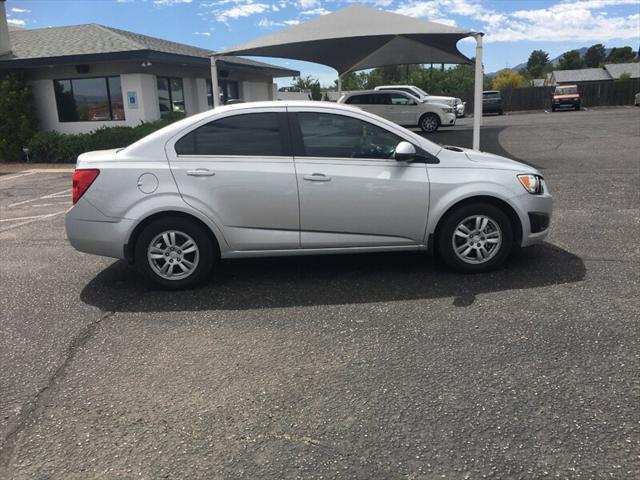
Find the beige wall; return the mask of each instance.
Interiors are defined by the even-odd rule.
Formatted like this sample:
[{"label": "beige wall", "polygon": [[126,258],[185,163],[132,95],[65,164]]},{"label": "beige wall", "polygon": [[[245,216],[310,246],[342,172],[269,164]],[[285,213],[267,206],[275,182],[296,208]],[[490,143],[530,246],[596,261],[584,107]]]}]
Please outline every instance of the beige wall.
[{"label": "beige wall", "polygon": [[[40,129],[46,131],[54,130],[64,133],[83,133],[92,131],[103,126],[134,126],[144,122],[158,120],[160,116],[158,100],[156,76],[166,76],[182,78],[186,113],[190,115],[204,111],[210,108],[207,103],[206,82],[211,72],[206,68],[186,67],[164,64],[155,64],[150,67],[141,67],[140,62],[106,62],[89,65],[89,71],[84,74],[78,74],[75,65],[67,65],[25,70],[33,90]],[[53,79],[85,78],[120,75],[125,111],[125,121],[74,122],[59,122],[53,84]],[[271,77],[250,73],[229,71],[224,80],[238,81],[240,97],[246,101],[270,100],[275,98],[275,85]],[[137,108],[132,108],[128,105],[127,92],[135,92],[137,97]]]}]

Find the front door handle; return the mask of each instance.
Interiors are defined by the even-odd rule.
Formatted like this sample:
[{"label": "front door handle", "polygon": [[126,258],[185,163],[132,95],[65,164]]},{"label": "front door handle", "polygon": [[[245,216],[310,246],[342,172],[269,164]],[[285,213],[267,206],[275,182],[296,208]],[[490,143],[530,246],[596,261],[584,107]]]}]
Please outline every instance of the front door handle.
[{"label": "front door handle", "polygon": [[331,177],[324,175],[326,174],[318,173],[314,173],[311,175],[305,175],[304,174],[303,179],[307,181],[318,182],[326,182],[331,181]]},{"label": "front door handle", "polygon": [[197,168],[199,169],[190,170],[186,171],[187,175],[192,176],[198,176],[202,177],[209,176],[214,176],[215,172],[208,169],[202,168]]}]

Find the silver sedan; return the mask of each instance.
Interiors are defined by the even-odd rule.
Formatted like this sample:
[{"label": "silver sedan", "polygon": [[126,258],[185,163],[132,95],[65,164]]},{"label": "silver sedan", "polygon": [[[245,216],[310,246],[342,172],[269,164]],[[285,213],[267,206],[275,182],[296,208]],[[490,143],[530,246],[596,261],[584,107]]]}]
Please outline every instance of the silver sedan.
[{"label": "silver sedan", "polygon": [[454,147],[443,147],[376,115],[349,106],[309,102],[260,102],[221,107],[176,122],[123,149],[84,153],[79,157],[73,179],[73,207],[66,215],[66,231],[71,244],[82,252],[130,260],[153,284],[165,288],[188,288],[205,281],[220,258],[392,251],[435,251],[450,267],[463,272],[483,272],[500,266],[515,246],[528,246],[542,241],[547,235],[553,201],[541,174],[530,166],[495,155]]}]

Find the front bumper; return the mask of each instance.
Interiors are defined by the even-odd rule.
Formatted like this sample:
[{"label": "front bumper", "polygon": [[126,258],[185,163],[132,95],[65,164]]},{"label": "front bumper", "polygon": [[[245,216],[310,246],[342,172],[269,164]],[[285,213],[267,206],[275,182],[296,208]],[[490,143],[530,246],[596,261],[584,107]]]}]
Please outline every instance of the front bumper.
[{"label": "front bumper", "polygon": [[457,118],[455,113],[445,113],[443,116],[442,122],[441,126],[454,126]]},{"label": "front bumper", "polygon": [[91,254],[122,259],[125,258],[124,246],[134,225],[133,220],[112,218],[104,216],[101,212],[85,199],[81,198],[65,215],[65,227],[68,240],[76,250]]},{"label": "front bumper", "polygon": [[553,202],[552,196],[546,192],[541,195],[534,195],[525,193],[513,199],[513,203],[515,206],[522,225],[522,237],[521,246],[524,247],[540,243],[547,237],[552,216]]}]

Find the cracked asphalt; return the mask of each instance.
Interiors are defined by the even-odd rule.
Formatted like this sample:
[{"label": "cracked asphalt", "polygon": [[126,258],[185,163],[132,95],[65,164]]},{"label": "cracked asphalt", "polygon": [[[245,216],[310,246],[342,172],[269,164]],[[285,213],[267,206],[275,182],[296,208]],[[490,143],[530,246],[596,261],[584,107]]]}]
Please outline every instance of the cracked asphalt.
[{"label": "cracked asphalt", "polygon": [[[639,294],[640,227],[640,108],[614,108],[579,112],[537,113],[485,118],[483,147],[541,167],[556,203],[549,241],[515,255],[504,269],[486,275],[464,276],[450,272],[427,255],[402,254],[238,260],[223,262],[208,286],[189,292],[169,293],[149,290],[125,263],[77,253],[67,244],[62,217],[69,204],[70,174],[53,171],[0,175],[0,285],[0,479],[162,478],[189,479],[265,478],[452,479],[499,478],[635,479],[640,477],[640,309]],[[469,145],[471,120],[464,118],[456,128],[439,132],[434,138],[441,143]]]}]

